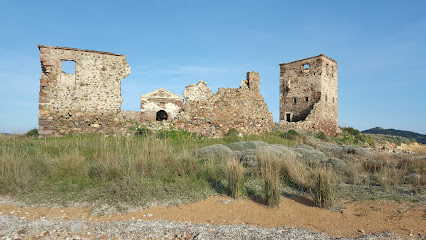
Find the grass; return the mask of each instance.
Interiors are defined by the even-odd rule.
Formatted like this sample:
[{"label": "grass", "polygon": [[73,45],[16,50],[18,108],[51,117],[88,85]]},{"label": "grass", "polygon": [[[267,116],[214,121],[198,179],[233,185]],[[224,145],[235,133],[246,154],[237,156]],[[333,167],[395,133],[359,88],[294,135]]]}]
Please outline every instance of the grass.
[{"label": "grass", "polygon": [[333,193],[331,180],[332,178],[332,173],[331,172],[326,170],[327,169],[317,169],[314,173],[314,184],[312,189],[314,202],[316,206],[320,207],[321,208],[328,208],[332,206],[332,197]]},{"label": "grass", "polygon": [[225,172],[226,178],[228,182],[229,188],[231,193],[231,197],[238,198],[242,196],[242,192],[244,173],[244,167],[239,161],[233,160],[228,162],[226,165]]},{"label": "grass", "polygon": [[[9,195],[30,203],[50,203],[69,204],[74,202],[105,203],[112,205],[128,204],[138,206],[165,205],[197,201],[213,194],[228,194],[233,197],[248,197],[263,200],[268,206],[278,206],[284,187],[288,186],[304,193],[314,192],[314,201],[321,207],[330,205],[332,189],[339,189],[334,196],[342,198],[354,188],[373,199],[406,199],[413,201],[425,202],[426,170],[426,159],[421,156],[404,155],[374,154],[369,159],[357,157],[344,161],[347,167],[338,171],[328,166],[311,166],[297,158],[278,158],[267,154],[258,156],[259,165],[245,168],[237,161],[197,159],[193,154],[196,149],[213,144],[226,144],[238,141],[264,141],[271,144],[281,144],[287,146],[294,146],[301,142],[310,143],[306,139],[312,136],[290,131],[285,134],[278,132],[260,135],[246,135],[242,137],[232,134],[221,139],[200,139],[192,134],[175,130],[154,132],[140,130],[138,136],[73,135],[58,138],[39,138],[28,136],[14,136],[0,137],[0,195]],[[327,157],[341,157],[327,153]],[[335,141],[331,138],[327,137],[327,141]],[[411,178],[406,177],[411,174]]]}]

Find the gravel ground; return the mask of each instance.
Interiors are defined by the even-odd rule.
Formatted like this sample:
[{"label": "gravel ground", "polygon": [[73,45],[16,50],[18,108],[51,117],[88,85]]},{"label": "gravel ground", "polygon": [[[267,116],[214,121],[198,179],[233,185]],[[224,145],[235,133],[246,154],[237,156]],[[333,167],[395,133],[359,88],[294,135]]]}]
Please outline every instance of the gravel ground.
[{"label": "gravel ground", "polygon": [[[348,239],[346,238],[332,237],[322,234],[315,233],[307,230],[291,228],[263,228],[245,225],[224,225],[196,224],[188,222],[184,222],[180,223],[162,220],[160,221],[115,221],[94,223],[77,220],[65,221],[67,220],[47,220],[43,219],[33,220],[22,220],[14,216],[4,215],[0,215],[0,239],[108,239]],[[391,232],[385,232],[366,236],[362,236],[354,239],[402,239]]]}]

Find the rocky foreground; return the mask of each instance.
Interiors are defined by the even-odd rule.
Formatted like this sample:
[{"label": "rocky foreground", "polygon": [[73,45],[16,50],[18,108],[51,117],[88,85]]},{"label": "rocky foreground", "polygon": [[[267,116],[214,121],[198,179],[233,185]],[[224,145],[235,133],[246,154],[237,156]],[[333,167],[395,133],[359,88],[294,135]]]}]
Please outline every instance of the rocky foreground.
[{"label": "rocky foreground", "polygon": [[[289,228],[262,228],[245,224],[241,225],[224,225],[196,224],[188,222],[184,222],[178,223],[164,220],[150,221],[139,220],[135,221],[114,221],[94,223],[77,220],[48,220],[44,219],[30,220],[20,219],[16,217],[7,215],[0,215],[0,238],[3,239],[346,239],[348,238],[332,237],[301,229]],[[358,237],[354,239],[402,239],[391,232],[386,232],[372,235]]]}]

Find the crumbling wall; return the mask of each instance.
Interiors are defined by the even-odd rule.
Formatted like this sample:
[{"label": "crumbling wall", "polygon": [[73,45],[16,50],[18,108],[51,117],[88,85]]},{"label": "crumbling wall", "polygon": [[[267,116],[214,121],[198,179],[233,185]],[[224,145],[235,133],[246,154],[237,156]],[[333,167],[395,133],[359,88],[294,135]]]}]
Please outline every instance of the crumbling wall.
[{"label": "crumbling wall", "polygon": [[141,101],[141,105],[140,122],[153,122],[158,120],[159,111],[165,111],[167,118],[163,120],[173,120],[178,114],[183,107],[184,99],[180,96],[163,88],[161,88],[154,91],[140,96]]},{"label": "crumbling wall", "polygon": [[268,132],[272,130],[273,124],[273,118],[262,95],[259,93],[260,79],[259,74],[255,72],[247,72],[247,79],[242,82],[240,88],[219,88],[218,92],[213,94],[205,82],[201,81],[194,85],[187,86],[183,93],[186,102],[181,112],[178,117],[177,127],[192,132],[198,133],[202,136],[211,137],[223,137],[232,127],[244,134],[254,134]]},{"label": "crumbling wall", "polygon": [[309,131],[322,131],[329,135],[336,135],[338,128],[338,112],[337,89],[337,63],[333,60],[324,55],[317,56],[288,63],[280,64],[280,124],[288,127],[308,130]]},{"label": "crumbling wall", "polygon": [[[126,77],[130,72],[130,68],[124,55],[119,55],[111,53],[77,49],[73,48],[55,47],[39,45],[42,73],[40,81],[39,106],[39,133],[40,137],[62,135],[72,133],[92,133],[96,132],[109,133],[125,133],[127,128],[126,123],[126,119],[121,113],[121,104],[123,100],[121,96],[121,79]],[[75,64],[75,73],[65,73],[62,69],[62,61],[73,61]]]}]

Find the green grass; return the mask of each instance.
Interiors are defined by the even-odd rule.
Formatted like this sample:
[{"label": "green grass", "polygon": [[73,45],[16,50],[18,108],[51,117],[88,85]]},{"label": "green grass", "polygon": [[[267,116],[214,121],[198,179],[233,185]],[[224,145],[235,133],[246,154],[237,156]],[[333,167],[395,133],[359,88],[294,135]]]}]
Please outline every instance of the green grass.
[{"label": "green grass", "polygon": [[173,130],[135,136],[71,135],[58,138],[44,138],[26,137],[0,138],[0,194],[13,196],[31,202],[48,201],[61,203],[76,201],[88,201],[101,200],[107,202],[118,202],[122,201],[140,205],[156,202],[181,202],[196,201],[215,193],[226,193],[224,169],[225,165],[224,161],[208,162],[199,161],[193,154],[194,150],[208,145],[220,143],[225,144],[237,141],[255,140],[292,145],[293,143],[278,136],[268,134],[259,136],[227,137],[220,139],[200,139],[189,133],[176,130]]},{"label": "green grass", "polygon": [[[243,168],[239,162],[228,162],[223,159],[210,160],[198,159],[194,156],[194,150],[213,144],[227,144],[239,141],[262,141],[272,144],[280,144],[293,147],[311,136],[295,132],[284,134],[280,132],[258,135],[246,135],[242,137],[232,134],[221,139],[201,139],[190,133],[175,130],[151,132],[144,130],[140,130],[137,136],[70,135],[59,138],[46,138],[40,139],[30,136],[0,137],[0,195],[11,196],[30,203],[52,203],[67,204],[79,202],[119,205],[123,203],[142,207],[154,204],[163,205],[197,201],[214,194],[225,194],[235,197],[249,197],[255,199],[261,199],[268,205],[277,206],[285,185],[306,193],[315,186],[315,170],[318,166],[310,166],[298,159],[269,159],[267,155],[257,166]],[[390,158],[386,155],[378,155],[371,159],[358,159],[344,162],[348,165],[346,170],[336,171],[328,169],[333,177],[333,186],[341,187],[340,193],[355,187],[377,189],[388,193],[406,191],[410,201],[425,202],[426,164],[424,158]],[[420,179],[406,180],[404,176],[411,173],[420,174]],[[353,136],[358,134],[347,131],[348,136]],[[378,199],[386,194],[378,194]]]}]

